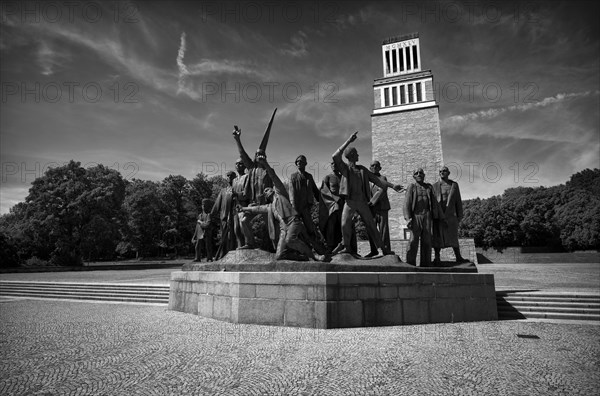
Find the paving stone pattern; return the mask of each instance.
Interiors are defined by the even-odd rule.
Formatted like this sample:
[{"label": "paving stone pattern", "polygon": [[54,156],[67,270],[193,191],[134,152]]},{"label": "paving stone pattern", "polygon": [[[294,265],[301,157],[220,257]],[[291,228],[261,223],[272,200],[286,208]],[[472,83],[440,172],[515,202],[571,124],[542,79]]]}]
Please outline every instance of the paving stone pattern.
[{"label": "paving stone pattern", "polygon": [[349,395],[595,395],[600,385],[600,326],[515,321],[443,324],[327,330],[232,324],[167,310],[163,307],[116,304],[96,304],[60,301],[41,301],[0,298],[0,395]]}]

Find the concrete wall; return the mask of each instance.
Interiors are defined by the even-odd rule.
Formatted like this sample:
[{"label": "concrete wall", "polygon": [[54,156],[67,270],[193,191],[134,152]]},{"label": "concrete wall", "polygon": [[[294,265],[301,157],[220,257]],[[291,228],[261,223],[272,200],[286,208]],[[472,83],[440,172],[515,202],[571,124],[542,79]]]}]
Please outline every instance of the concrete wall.
[{"label": "concrete wall", "polygon": [[493,274],[417,273],[359,273],[255,272],[221,272],[179,271],[172,273],[169,303],[169,309],[230,322],[317,328],[354,327],[492,320],[498,319]]}]

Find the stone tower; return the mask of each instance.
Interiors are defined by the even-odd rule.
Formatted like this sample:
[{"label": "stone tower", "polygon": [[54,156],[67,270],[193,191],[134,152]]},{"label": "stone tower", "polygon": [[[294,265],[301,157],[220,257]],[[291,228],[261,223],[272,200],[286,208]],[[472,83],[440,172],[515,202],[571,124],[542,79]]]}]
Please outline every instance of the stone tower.
[{"label": "stone tower", "polygon": [[[422,70],[422,62],[420,52],[420,43],[418,33],[384,39],[382,46],[383,77],[374,81],[374,109],[371,116],[372,124],[372,159],[380,161],[383,174],[391,181],[405,186],[414,181],[412,174],[415,168],[423,168],[426,174],[426,182],[432,183],[438,179],[438,172],[443,162],[439,115],[439,107],[435,100],[433,88],[433,76],[431,70]],[[402,211],[405,193],[388,192],[392,208],[389,215],[391,239],[404,239],[407,235]]]}]

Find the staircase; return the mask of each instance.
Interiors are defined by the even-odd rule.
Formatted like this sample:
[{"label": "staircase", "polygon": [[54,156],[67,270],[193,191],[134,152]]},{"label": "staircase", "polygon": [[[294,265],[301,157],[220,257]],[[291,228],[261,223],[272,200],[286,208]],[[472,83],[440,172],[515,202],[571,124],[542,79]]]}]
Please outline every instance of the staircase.
[{"label": "staircase", "polygon": [[[89,283],[35,282],[11,281],[0,281],[0,296],[86,300],[113,302],[149,303],[167,305],[169,300],[169,285]],[[496,295],[499,320],[504,320],[534,318],[600,321],[600,294],[578,293],[523,292],[515,291],[498,291]]]},{"label": "staircase", "polygon": [[163,285],[121,284],[95,283],[75,283],[41,282],[0,281],[0,296],[31,297],[37,298],[68,299],[103,301],[112,302],[151,303],[158,304],[168,304],[169,296],[169,286]]},{"label": "staircase", "polygon": [[582,293],[564,293],[503,291],[496,293],[499,320],[535,318],[577,320],[594,321],[600,321],[600,294]]}]

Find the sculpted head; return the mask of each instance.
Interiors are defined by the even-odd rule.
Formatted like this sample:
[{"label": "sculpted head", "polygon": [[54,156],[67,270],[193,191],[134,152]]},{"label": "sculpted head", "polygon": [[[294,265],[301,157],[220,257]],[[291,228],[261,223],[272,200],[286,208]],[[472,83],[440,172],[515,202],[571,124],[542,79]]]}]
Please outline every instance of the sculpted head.
[{"label": "sculpted head", "polygon": [[424,182],[425,178],[425,174],[423,169],[422,168],[418,168],[413,174],[413,178],[419,183],[420,183]]},{"label": "sculpted head", "polygon": [[370,167],[371,172],[378,174],[381,170],[381,167],[380,162],[375,160],[376,161],[372,161]]},{"label": "sculpted head", "polygon": [[241,175],[243,175],[246,169],[244,164],[241,158],[239,158],[236,160],[235,167],[237,172]]},{"label": "sculpted head", "polygon": [[295,163],[295,164],[300,171],[305,171],[306,166],[307,164],[307,160],[305,156],[304,155],[300,155],[296,158]]},{"label": "sculpted head", "polygon": [[337,168],[335,163],[333,160],[330,165],[331,166],[331,170],[335,173],[337,172]]},{"label": "sculpted head", "polygon": [[344,155],[346,159],[351,162],[357,162],[359,158],[359,156],[357,151],[355,147],[347,147],[344,151]]},{"label": "sculpted head", "polygon": [[267,202],[273,202],[274,197],[275,193],[273,188],[268,187],[264,189],[264,196]]},{"label": "sculpted head", "polygon": [[260,148],[256,150],[255,157],[255,161],[264,160],[267,158],[265,150]]},{"label": "sculpted head", "polygon": [[231,171],[228,171],[226,174],[226,178],[230,186],[232,185],[233,181],[236,177],[236,176],[235,172]]},{"label": "sculpted head", "polygon": [[439,173],[441,178],[444,180],[448,179],[448,177],[450,173],[449,169],[447,166],[443,166],[440,170]]}]

